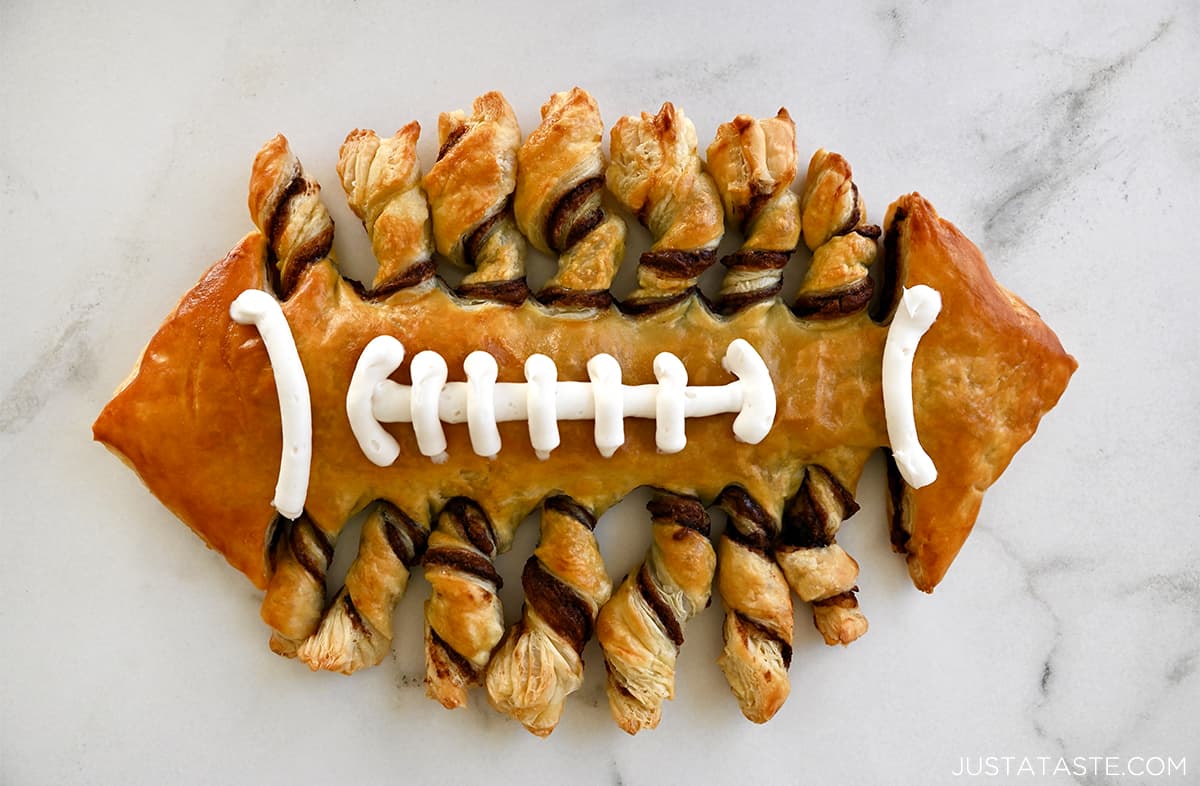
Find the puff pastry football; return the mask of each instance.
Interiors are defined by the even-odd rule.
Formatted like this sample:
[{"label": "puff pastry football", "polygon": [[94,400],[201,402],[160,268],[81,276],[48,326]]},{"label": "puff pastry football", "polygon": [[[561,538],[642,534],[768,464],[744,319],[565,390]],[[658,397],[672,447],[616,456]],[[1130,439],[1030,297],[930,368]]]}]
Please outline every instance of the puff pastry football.
[{"label": "puff pastry football", "polygon": [[[420,127],[412,122],[387,139],[362,129],[347,136],[336,168],[350,205],[368,233],[380,267],[369,287],[342,277],[330,252],[334,229],[317,184],[278,135],[254,159],[248,207],[255,227],[177,304],[94,425],[94,436],[126,462],[161,502],[265,593],[262,609],[274,650],[314,668],[350,672],[380,662],[393,645],[392,612],[418,565],[431,585],[424,630],[427,693],[449,708],[464,705],[471,687],[483,686],[490,703],[537,735],[550,734],[583,677],[583,647],[595,637],[603,651],[612,717],[629,733],[656,726],[674,690],[675,663],[688,620],[709,606],[714,585],[725,613],[721,667],[746,718],[767,721],[788,697],[795,600],[810,605],[814,623],[829,644],[850,644],[868,629],[857,595],[858,563],[836,542],[840,524],[858,509],[854,496],[865,462],[877,448],[887,451],[891,538],[919,590],[933,591],[970,533],[985,493],[1061,396],[1076,365],[1035,311],[993,279],[979,250],[917,193],[902,196],[872,225],[846,159],[820,149],[801,175],[791,116],[732,118],[702,152],[694,124],[674,105],[616,121],[606,151],[599,107],[577,87],[549,98],[537,127],[524,137],[511,106],[495,91],[438,121],[438,159],[424,170],[416,154]],[[640,485],[655,489],[647,520],[654,533],[644,561],[624,578],[608,575],[594,535],[599,516]],[[541,541],[521,572],[526,601],[515,624],[506,626],[493,559],[511,546],[518,523],[540,508]],[[366,509],[361,541],[343,588],[327,598],[326,573],[344,522]],[[638,260],[636,290],[618,302],[609,287],[624,256],[628,220],[646,226],[653,244]],[[525,282],[527,246],[557,259],[557,273],[535,294]],[[802,242],[812,258],[798,291],[784,296],[782,272]],[[719,260],[724,280],[711,300],[697,288],[699,275]],[[470,271],[453,290],[437,274],[439,259]],[[716,251],[728,226],[741,246],[720,260]],[[709,534],[714,506],[729,518],[716,543]]]}]

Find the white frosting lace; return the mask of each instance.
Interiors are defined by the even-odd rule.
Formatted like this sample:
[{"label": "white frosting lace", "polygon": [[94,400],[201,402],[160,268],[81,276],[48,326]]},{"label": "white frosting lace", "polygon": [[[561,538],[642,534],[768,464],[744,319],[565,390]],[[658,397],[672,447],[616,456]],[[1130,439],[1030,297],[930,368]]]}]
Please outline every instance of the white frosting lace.
[{"label": "white frosting lace", "polygon": [[527,420],[530,442],[539,458],[546,459],[560,444],[558,420],[595,420],[594,441],[601,456],[610,457],[625,443],[624,418],[653,418],[656,422],[656,446],[661,453],[678,453],[686,446],[685,418],[737,412],[732,429],[737,440],[755,444],[765,438],[773,423],[776,410],[775,392],[768,369],[759,354],[742,338],[730,343],[722,365],[738,379],[722,386],[687,386],[687,371],[677,356],[664,352],[654,358],[653,369],[658,384],[622,385],[622,370],[613,356],[599,353],[587,362],[589,381],[559,381],[556,364],[546,355],[534,354],[525,361],[525,383],[497,382],[498,370],[495,358],[484,352],[472,352],[463,362],[467,382],[446,382],[449,370],[440,355],[426,350],[411,361],[412,385],[401,385],[388,378],[402,363],[406,351],[399,340],[385,335],[371,341],[359,357],[345,404],[353,432],[364,454],[378,466],[389,466],[399,456],[399,445],[380,423],[412,422],[419,451],[437,462],[446,460],[446,440],[441,423],[467,423],[473,452],[492,458],[502,450],[498,422]]}]

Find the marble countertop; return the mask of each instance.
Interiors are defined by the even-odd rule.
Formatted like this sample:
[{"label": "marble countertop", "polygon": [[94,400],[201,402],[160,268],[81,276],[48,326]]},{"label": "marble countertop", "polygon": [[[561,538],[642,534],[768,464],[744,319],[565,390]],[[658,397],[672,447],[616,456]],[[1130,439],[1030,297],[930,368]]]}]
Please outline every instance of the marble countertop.
[{"label": "marble countertop", "polygon": [[[1194,313],[1200,278],[1188,225],[1200,202],[1200,16],[1194,3],[1040,4],[823,3],[800,12],[785,2],[752,12],[714,4],[529,5],[502,12],[449,1],[410,8],[368,0],[351,4],[247,2],[82,4],[6,2],[0,10],[0,224],[10,281],[0,298],[0,591],[0,783],[741,783],[936,784],[975,780],[1059,783],[1196,783],[1200,773],[1200,340]],[[607,121],[672,100],[693,118],[703,145],[733,113],[771,114],[785,105],[796,120],[802,162],[820,145],[845,154],[875,221],[894,197],[917,189],[984,249],[996,278],[1036,307],[1081,364],[1064,398],[988,495],[974,533],[935,595],[918,593],[888,543],[879,456],[857,490],[864,509],[843,528],[841,541],[862,565],[859,595],[871,632],[848,648],[827,648],[799,609],[790,701],[765,727],[744,721],[715,662],[721,646],[719,602],[689,625],[674,698],[657,730],[628,738],[609,719],[599,649],[589,644],[585,682],[555,733],[543,742],[492,711],[478,690],[465,710],[445,712],[421,690],[423,578],[415,577],[397,613],[395,655],[354,677],[318,673],[269,653],[256,590],[145,492],[135,476],[90,439],[90,424],[175,300],[248,229],[245,184],[257,146],[280,130],[320,182],[340,232],[335,247],[351,275],[370,275],[368,245],[336,188],[335,154],[348,129],[423,123],[422,153],[432,160],[437,115],[489,89],[503,89],[528,132],[549,93],[578,84],[594,93]],[[649,539],[637,494],[601,520],[599,540],[614,578],[635,567]],[[538,534],[530,524],[500,563],[510,621],[520,608],[518,573]],[[340,549],[332,575],[343,573],[353,547]],[[957,775],[984,766],[1000,775]]]}]

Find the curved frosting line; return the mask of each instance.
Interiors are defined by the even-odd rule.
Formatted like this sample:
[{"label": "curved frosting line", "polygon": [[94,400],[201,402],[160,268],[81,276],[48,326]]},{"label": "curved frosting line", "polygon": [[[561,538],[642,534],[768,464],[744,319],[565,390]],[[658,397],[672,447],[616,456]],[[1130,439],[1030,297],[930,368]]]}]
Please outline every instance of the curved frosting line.
[{"label": "curved frosting line", "polygon": [[378,336],[365,347],[355,367],[346,398],[346,410],[352,431],[363,452],[373,464],[384,467],[391,465],[399,455],[400,448],[397,442],[380,424],[374,415],[372,403],[374,390],[393,372],[399,367],[405,356],[405,351],[401,342],[390,336]]},{"label": "curved frosting line", "polygon": [[915,489],[934,483],[938,475],[935,465],[920,443],[917,432],[913,407],[912,364],[918,343],[939,315],[942,306],[941,295],[935,290],[923,284],[903,289],[899,305],[887,333],[883,356],[882,381],[886,427],[896,465],[907,484]]},{"label": "curved frosting line", "polygon": [[263,290],[251,289],[241,293],[230,305],[230,316],[236,323],[256,326],[266,348],[273,373],[280,409],[282,432],[282,448],[278,478],[272,503],[281,515],[295,521],[303,512],[310,472],[312,453],[312,429],[310,396],[306,376],[289,326],[277,300]]}]

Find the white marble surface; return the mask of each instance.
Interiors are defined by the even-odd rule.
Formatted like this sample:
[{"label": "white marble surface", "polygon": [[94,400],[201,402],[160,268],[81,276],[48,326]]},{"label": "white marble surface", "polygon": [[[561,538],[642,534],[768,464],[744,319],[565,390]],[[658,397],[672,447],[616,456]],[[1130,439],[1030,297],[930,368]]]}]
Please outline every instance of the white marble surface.
[{"label": "white marble surface", "polygon": [[[1187,774],[1156,778],[1106,775],[1107,761],[1081,775],[1015,776],[1008,780],[1053,783],[1200,783],[1200,373],[1195,302],[1200,283],[1191,223],[1200,204],[1200,20],[1195,3],[972,5],[870,2],[736,12],[730,4],[528,5],[516,11],[487,11],[465,4],[254,2],[79,4],[7,1],[0,8],[0,223],[7,285],[0,296],[0,591],[0,784],[113,783],[944,783],[1006,779],[954,777],[963,757],[1113,756],[1121,769],[1135,756],[1186,758]],[[786,104],[796,119],[802,157],[821,144],[847,155],[875,220],[894,196],[917,188],[983,247],[998,278],[1036,307],[1082,364],[1062,402],[988,496],[976,531],[935,596],[917,593],[888,547],[877,458],[859,491],[864,510],[844,528],[842,541],[862,564],[861,600],[872,630],[850,648],[827,649],[800,612],[789,704],[763,728],[743,721],[714,661],[720,649],[719,606],[692,622],[682,654],[677,696],[657,731],[627,738],[608,719],[598,648],[589,645],[587,682],[546,742],[494,714],[477,692],[469,709],[449,713],[426,699],[420,686],[423,579],[415,579],[397,614],[396,655],[354,678],[312,673],[267,651],[257,592],[144,491],[134,476],[90,439],[89,425],[174,301],[250,227],[244,200],[249,164],[260,142],[281,130],[321,182],[340,230],[336,246],[352,273],[369,272],[364,239],[337,191],[333,163],[344,133],[360,125],[388,132],[415,117],[425,126],[428,156],[437,115],[490,88],[504,89],[527,131],[548,94],[576,83],[595,93],[607,121],[672,100],[693,116],[702,140],[737,111],[765,115]],[[649,538],[638,498],[602,520],[599,536],[614,577],[633,567]],[[510,618],[519,607],[517,574],[537,535],[527,526],[502,566]]]}]

